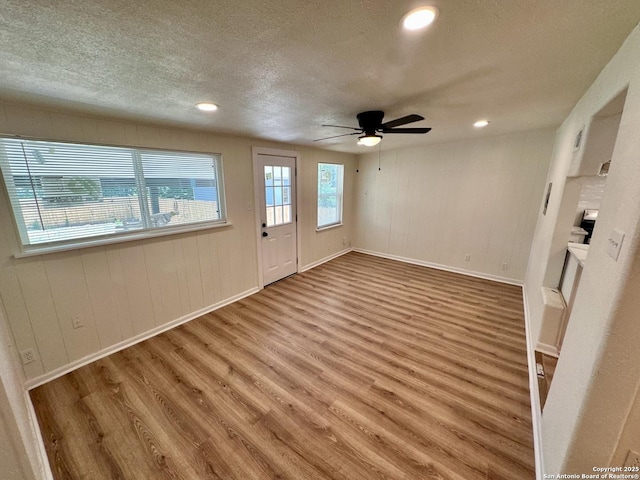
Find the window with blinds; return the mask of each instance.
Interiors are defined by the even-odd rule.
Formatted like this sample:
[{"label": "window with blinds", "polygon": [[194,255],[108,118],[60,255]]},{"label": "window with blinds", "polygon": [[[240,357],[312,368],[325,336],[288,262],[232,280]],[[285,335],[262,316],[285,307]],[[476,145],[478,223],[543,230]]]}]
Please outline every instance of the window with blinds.
[{"label": "window with blinds", "polygon": [[65,243],[80,243],[88,239],[113,238],[136,234],[157,233],[159,229],[175,229],[183,232],[187,227],[226,222],[225,215],[221,160],[220,155],[29,140],[13,138],[0,138],[0,166],[23,246]]}]

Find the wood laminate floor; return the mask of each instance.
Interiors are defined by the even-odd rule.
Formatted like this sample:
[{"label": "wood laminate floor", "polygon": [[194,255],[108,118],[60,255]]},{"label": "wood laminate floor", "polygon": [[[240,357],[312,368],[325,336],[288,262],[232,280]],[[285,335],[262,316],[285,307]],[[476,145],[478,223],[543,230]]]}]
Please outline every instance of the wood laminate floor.
[{"label": "wood laminate floor", "polygon": [[295,479],[306,480],[335,479],[354,480],[391,479],[522,480],[535,478],[521,288],[356,253],[352,253],[267,287],[259,293],[61,377],[31,392],[55,479]]}]

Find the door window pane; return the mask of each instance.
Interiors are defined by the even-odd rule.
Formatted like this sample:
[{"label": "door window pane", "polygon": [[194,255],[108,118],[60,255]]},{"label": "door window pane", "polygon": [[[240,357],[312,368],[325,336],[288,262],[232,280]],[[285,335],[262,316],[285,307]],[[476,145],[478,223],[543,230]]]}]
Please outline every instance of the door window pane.
[{"label": "door window pane", "polygon": [[265,187],[265,202],[266,206],[273,206],[274,204],[274,187],[270,187],[269,186]]},{"label": "door window pane", "polygon": [[267,227],[272,227],[292,222],[291,191],[291,168],[279,166],[265,166],[265,191],[266,221]]},{"label": "door window pane", "polygon": [[275,207],[266,207],[266,221],[267,227],[270,227],[275,226]]},{"label": "door window pane", "polygon": [[265,174],[265,186],[273,186],[273,167],[269,166],[265,166],[264,168]]}]

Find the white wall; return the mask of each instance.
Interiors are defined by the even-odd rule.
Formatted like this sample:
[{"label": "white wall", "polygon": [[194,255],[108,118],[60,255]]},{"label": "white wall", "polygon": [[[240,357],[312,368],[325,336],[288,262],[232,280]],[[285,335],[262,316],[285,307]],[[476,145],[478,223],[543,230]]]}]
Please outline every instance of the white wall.
[{"label": "white wall", "polygon": [[0,302],[0,474],[3,480],[28,480],[42,478],[45,467],[41,460],[36,440],[35,426],[28,412],[28,406],[23,386],[24,378],[18,362],[18,356],[7,325],[2,302]]},{"label": "white wall", "polygon": [[[634,403],[640,382],[640,325],[638,321],[640,281],[640,163],[638,159],[640,147],[640,29],[636,27],[618,52],[579,102],[558,131],[549,177],[554,185],[547,216],[539,216],[525,283],[529,307],[528,316],[535,341],[540,330],[542,306],[540,291],[542,285],[557,286],[567,240],[559,232],[572,223],[575,210],[560,211],[565,186],[572,188],[573,181],[565,181],[573,160],[572,144],[576,134],[605,105],[628,86],[628,92],[597,223],[542,420],[543,450],[547,473],[592,473],[593,466],[618,466],[622,453],[631,447],[629,435],[622,434],[630,428],[636,431],[640,429],[639,401]],[[614,227],[627,233],[617,262],[607,255],[608,235]]]},{"label": "white wall", "polygon": [[[359,171],[356,178],[356,248],[466,271],[488,277],[518,282],[523,280],[554,139],[554,130],[547,129],[387,152],[382,152],[379,160],[377,151],[359,156]],[[471,254],[471,261],[464,261],[465,254]],[[502,270],[502,263],[508,263],[508,270]]]},{"label": "white wall", "polygon": [[[17,238],[5,192],[0,195],[0,294],[5,305],[9,324],[18,350],[35,348],[39,360],[25,366],[26,378],[32,379],[68,366],[82,359],[198,311],[204,310],[256,288],[258,281],[256,227],[253,205],[252,145],[299,151],[301,155],[298,188],[302,242],[300,261],[301,268],[344,249],[342,237],[351,238],[355,156],[252,139],[103,119],[12,104],[0,104],[0,133],[51,139],[222,153],[228,214],[232,226],[20,259],[12,257],[18,250]],[[315,232],[317,162],[345,163],[345,205],[344,226],[324,232]],[[70,318],[79,314],[85,321],[85,327],[73,330]]]},{"label": "white wall", "polygon": [[626,458],[629,448],[636,452],[640,452],[640,387],[636,392],[635,399],[625,423],[624,428],[611,463],[615,465],[622,465]]}]

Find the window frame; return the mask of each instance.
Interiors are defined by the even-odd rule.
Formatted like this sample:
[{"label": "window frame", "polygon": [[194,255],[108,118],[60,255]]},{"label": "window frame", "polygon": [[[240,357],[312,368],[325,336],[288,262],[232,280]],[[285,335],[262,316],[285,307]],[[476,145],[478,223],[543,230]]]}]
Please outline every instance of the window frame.
[{"label": "window frame", "polygon": [[[344,175],[345,165],[341,163],[327,162],[318,162],[317,166],[316,199],[316,231],[321,231],[337,227],[343,225],[344,184]],[[339,166],[340,168],[337,192],[334,194],[321,195],[320,190],[320,170],[322,165],[326,165]],[[320,217],[319,213],[320,203],[320,199],[328,196],[336,196],[338,219],[336,222],[322,225],[319,224]]]},{"label": "window frame", "polygon": [[[216,164],[216,184],[218,207],[220,219],[216,220],[208,220],[170,226],[150,227],[104,235],[98,235],[73,239],[53,241],[33,244],[23,244],[23,237],[28,236],[25,222],[22,218],[22,211],[16,212],[10,194],[4,170],[0,169],[1,186],[15,230],[18,251],[12,255],[16,258],[20,258],[58,252],[133,241],[231,226],[227,213],[226,191],[224,177],[224,169],[223,154],[215,152],[127,145],[120,145],[109,143],[83,142],[17,135],[0,135],[0,141],[6,139],[86,146],[91,147],[108,147],[125,149],[134,152],[138,151],[177,153],[201,155],[210,155]],[[133,179],[138,184],[138,177]]]}]

